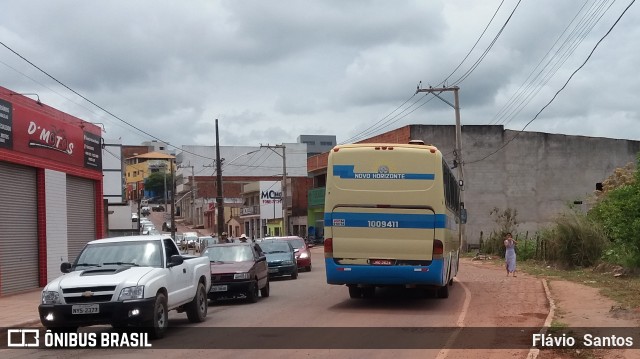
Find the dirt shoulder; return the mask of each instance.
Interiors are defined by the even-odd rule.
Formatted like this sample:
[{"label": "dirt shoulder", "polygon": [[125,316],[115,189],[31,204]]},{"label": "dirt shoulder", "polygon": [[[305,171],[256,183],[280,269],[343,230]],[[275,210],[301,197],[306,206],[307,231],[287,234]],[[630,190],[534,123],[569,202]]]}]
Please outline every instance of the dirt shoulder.
[{"label": "dirt shoulder", "polygon": [[[549,292],[550,311],[554,311],[551,326],[574,328],[638,328],[640,324],[640,311],[637,307],[635,310],[625,309],[617,302],[601,294],[601,289],[572,281],[542,275],[524,274],[524,276],[534,276],[546,281]],[[609,350],[554,350],[542,349],[537,354],[537,358],[543,359],[586,358],[640,358],[640,350],[636,349],[627,350],[623,349]],[[476,266],[501,268],[503,262],[494,260],[488,260],[472,261],[465,258]],[[636,330],[635,338],[638,339]]]},{"label": "dirt shoulder", "polygon": [[[640,316],[637,312],[623,309],[614,301],[602,295],[599,289],[570,281],[560,280],[548,280],[548,285],[555,307],[554,324],[562,326],[566,326],[570,328],[590,328],[605,327],[636,328],[640,325]],[[619,349],[613,350],[577,350],[541,350],[538,358],[544,359],[559,358],[640,358],[640,350]]]}]

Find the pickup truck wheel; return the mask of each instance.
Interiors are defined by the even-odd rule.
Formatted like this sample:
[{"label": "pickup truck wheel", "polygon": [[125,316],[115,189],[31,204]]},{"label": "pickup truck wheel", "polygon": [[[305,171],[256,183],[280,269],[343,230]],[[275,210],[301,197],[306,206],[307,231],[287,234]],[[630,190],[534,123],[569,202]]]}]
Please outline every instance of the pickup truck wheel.
[{"label": "pickup truck wheel", "polygon": [[152,338],[158,339],[163,337],[168,326],[168,313],[166,296],[162,293],[157,293],[155,300],[153,318],[150,322],[147,323],[149,333]]},{"label": "pickup truck wheel", "polygon": [[268,279],[267,282],[264,288],[260,289],[260,293],[262,297],[267,298],[265,297],[269,297],[270,293],[270,285]]},{"label": "pickup truck wheel", "polygon": [[259,290],[258,289],[258,285],[257,281],[253,283],[252,282],[251,289],[250,287],[248,294],[247,292],[247,297],[248,301],[252,303],[256,303],[258,300],[258,294]]},{"label": "pickup truck wheel", "polygon": [[305,268],[307,272],[310,272],[312,268],[312,266],[310,265]]},{"label": "pickup truck wheel", "polygon": [[201,282],[198,285],[197,291],[192,301],[186,305],[186,310],[187,316],[189,321],[193,323],[203,322],[207,316],[208,306],[208,300],[206,291],[204,286]]}]

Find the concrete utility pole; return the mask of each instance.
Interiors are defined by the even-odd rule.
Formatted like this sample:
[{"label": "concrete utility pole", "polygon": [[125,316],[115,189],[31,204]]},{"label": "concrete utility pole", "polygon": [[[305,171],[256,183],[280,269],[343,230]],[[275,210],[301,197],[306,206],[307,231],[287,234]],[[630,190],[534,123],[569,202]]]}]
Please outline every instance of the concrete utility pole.
[{"label": "concrete utility pole", "polygon": [[[464,175],[461,142],[461,126],[459,100],[459,87],[455,86],[451,87],[444,87],[436,88],[430,87],[426,89],[417,88],[416,93],[423,92],[430,93],[432,94],[450,106],[455,110],[455,139],[454,160],[458,170],[458,178],[460,186],[460,205],[463,209],[464,203]],[[465,226],[461,222],[460,227],[460,242],[462,250],[466,252],[466,245]],[[440,96],[440,93],[449,91],[453,91],[454,95],[454,105]]]},{"label": "concrete utility pole", "polygon": [[175,213],[176,212],[175,203],[176,180],[175,176],[174,159],[170,159],[171,173],[171,188],[172,186],[171,195],[171,236],[175,242],[176,237],[175,234],[176,234]]},{"label": "concrete utility pole", "polygon": [[220,154],[220,148],[218,126],[218,119],[215,120],[216,142],[216,158],[217,180],[216,186],[217,188],[216,204],[217,210],[217,231],[219,237],[223,231],[225,233],[224,212],[223,194],[222,183],[222,164]]},{"label": "concrete utility pole", "polygon": [[[281,184],[282,192],[282,200],[283,220],[283,236],[289,235],[288,213],[287,196],[287,181],[286,158],[286,147],[283,143],[282,145],[272,145],[274,146],[266,145],[261,145],[261,149],[263,147],[267,148],[271,150],[283,159],[283,165],[282,186]],[[282,155],[273,149],[282,148]]]},{"label": "concrete utility pole", "polygon": [[192,201],[192,225],[195,226],[197,225],[196,220],[196,197],[197,187],[195,179],[194,166],[190,164],[192,175],[192,183],[191,187]]}]

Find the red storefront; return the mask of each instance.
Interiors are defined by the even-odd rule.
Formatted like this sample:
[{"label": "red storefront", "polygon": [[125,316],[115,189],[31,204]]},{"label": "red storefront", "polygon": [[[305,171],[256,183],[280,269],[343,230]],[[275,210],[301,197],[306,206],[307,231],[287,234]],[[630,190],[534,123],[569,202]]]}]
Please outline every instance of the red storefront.
[{"label": "red storefront", "polygon": [[104,237],[104,215],[102,187],[102,145],[101,128],[0,86],[0,295],[15,293],[43,286],[51,279],[59,275],[60,262],[72,261],[88,241]]}]

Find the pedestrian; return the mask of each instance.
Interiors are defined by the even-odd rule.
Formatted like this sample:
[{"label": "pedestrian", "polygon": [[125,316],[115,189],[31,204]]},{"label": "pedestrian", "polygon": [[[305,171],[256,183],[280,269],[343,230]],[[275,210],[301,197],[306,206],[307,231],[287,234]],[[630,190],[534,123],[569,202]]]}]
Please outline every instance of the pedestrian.
[{"label": "pedestrian", "polygon": [[227,232],[223,232],[222,231],[221,236],[219,240],[219,243],[230,243]]},{"label": "pedestrian", "polygon": [[506,249],[505,254],[506,267],[507,275],[512,274],[516,278],[516,253],[515,248],[517,244],[517,240],[514,240],[511,233],[507,233],[505,238],[504,243]]},{"label": "pedestrian", "polygon": [[247,238],[246,234],[243,233],[239,238],[239,241],[242,243],[246,243],[248,242],[248,238]]}]

